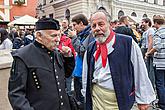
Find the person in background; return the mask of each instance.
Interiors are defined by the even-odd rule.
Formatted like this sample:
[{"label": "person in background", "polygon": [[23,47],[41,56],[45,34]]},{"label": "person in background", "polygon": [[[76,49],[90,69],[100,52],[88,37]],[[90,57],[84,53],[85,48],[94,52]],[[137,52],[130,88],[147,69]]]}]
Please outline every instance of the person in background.
[{"label": "person in background", "polygon": [[24,43],[23,42],[22,38],[18,35],[18,32],[15,32],[14,34],[13,45],[13,49],[18,49],[22,47]]},{"label": "person in background", "polygon": [[134,35],[133,31],[129,26],[128,28],[129,24],[128,17],[126,16],[122,16],[119,20],[119,24],[117,28],[116,27],[115,32],[121,34],[128,35],[132,37],[137,44],[138,42],[135,35]]},{"label": "person in background", "polygon": [[24,46],[25,46],[33,42],[34,42],[35,39],[34,34],[32,30],[26,30],[23,40],[24,42]]},{"label": "person in background", "polygon": [[62,28],[62,33],[67,36],[68,36],[69,23],[67,19],[63,19],[61,24]]},{"label": "person in background", "polygon": [[91,28],[89,24],[88,26],[88,20],[86,16],[82,14],[79,14],[75,16],[72,19],[73,31],[70,30],[68,33],[70,37],[72,40],[72,44],[74,48],[77,53],[75,63],[75,67],[73,72],[74,80],[74,87],[76,99],[78,100],[78,104],[80,105],[80,109],[83,110],[84,110],[83,105],[84,107],[84,97],[83,97],[81,92],[82,86],[82,64],[84,53],[88,46],[94,39],[91,33]]},{"label": "person in background", "polygon": [[24,40],[24,46],[25,46],[33,42],[35,41],[33,40],[35,40],[33,35],[29,34],[30,35],[26,35],[23,40]]},{"label": "person in background", "polygon": [[9,38],[13,43],[13,41],[15,37],[14,38],[14,33],[18,31],[17,30],[16,28],[12,28],[10,33],[9,34]]},{"label": "person in background", "polygon": [[115,20],[111,22],[111,26],[114,31],[115,31],[115,30],[119,25],[119,21],[117,20]]},{"label": "person in background", "polygon": [[135,41],[129,36],[121,34],[114,33],[110,25],[111,20],[108,13],[104,11],[99,10],[92,14],[91,21],[91,27],[93,35],[96,41],[91,43],[88,48],[84,55],[83,66],[83,73],[82,78],[84,94],[86,100],[86,104],[85,109],[88,110],[131,110],[131,109],[136,101],[138,106],[139,110],[146,110],[149,108],[149,104],[156,99],[156,94],[155,96],[154,90],[148,76],[147,70],[139,47]]},{"label": "person in background", "polygon": [[66,94],[65,78],[65,74],[67,74],[72,73],[72,72],[74,68],[74,58],[73,54],[69,53],[69,55],[64,49],[62,55],[57,49],[58,44],[59,46],[60,29],[59,23],[57,20],[50,18],[40,18],[36,23],[36,30],[35,34],[36,38],[35,42],[32,43],[28,45],[13,52],[12,53],[14,61],[13,62],[10,74],[8,89],[8,97],[13,110],[71,110],[71,108],[67,93]]},{"label": "person in background", "polygon": [[134,25],[131,25],[131,28],[134,34],[135,35],[138,42],[139,44],[141,37],[140,33],[137,32],[136,25],[132,24]]},{"label": "person in background", "polygon": [[150,57],[149,56],[154,54],[153,63],[156,68],[155,77],[155,81],[156,87],[158,98],[159,99],[158,102],[159,107],[163,110],[165,110],[165,19],[160,15],[156,15],[156,17],[155,15],[153,19],[154,25],[154,26],[156,29],[156,31],[153,37],[153,48],[145,54],[146,57]]},{"label": "person in background", "polygon": [[[73,57],[76,57],[76,53],[72,45],[71,39],[65,35],[62,35],[60,38],[60,40],[58,48],[62,54],[64,49],[65,51],[63,52],[71,53],[75,56]],[[69,74],[73,74],[71,73],[65,75],[66,77],[66,83],[67,91],[68,95],[73,95],[72,92],[71,88],[72,80],[73,76]]]},{"label": "person in background", "polygon": [[153,87],[155,87],[155,77],[154,73],[153,60],[153,56],[151,56],[145,57],[145,54],[151,50],[153,45],[153,36],[155,32],[155,30],[151,27],[152,25],[152,23],[150,19],[149,18],[145,18],[143,19],[142,20],[142,25],[141,23],[143,30],[144,28],[144,30],[143,34],[142,37],[141,41],[142,39],[141,49],[145,62],[148,72],[148,75],[152,83]]},{"label": "person in background", "polygon": [[12,41],[8,38],[9,36],[8,31],[7,33],[6,29],[2,28],[0,28],[0,50],[7,49],[11,50],[13,46]]}]

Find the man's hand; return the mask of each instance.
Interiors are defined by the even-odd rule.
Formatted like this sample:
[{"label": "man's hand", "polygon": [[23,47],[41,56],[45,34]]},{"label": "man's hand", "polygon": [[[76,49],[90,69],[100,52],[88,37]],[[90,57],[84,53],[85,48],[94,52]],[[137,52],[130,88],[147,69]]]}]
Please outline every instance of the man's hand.
[{"label": "man's hand", "polygon": [[149,104],[138,104],[138,106],[139,110],[148,110],[149,106]]},{"label": "man's hand", "polygon": [[62,46],[62,48],[61,53],[66,57],[71,57],[72,55],[71,48],[67,46]]},{"label": "man's hand", "polygon": [[145,55],[145,59],[147,59],[151,54],[148,52],[146,52]]},{"label": "man's hand", "polygon": [[68,33],[68,35],[71,39],[72,37],[77,35],[77,32],[74,30],[70,30],[69,28]]}]

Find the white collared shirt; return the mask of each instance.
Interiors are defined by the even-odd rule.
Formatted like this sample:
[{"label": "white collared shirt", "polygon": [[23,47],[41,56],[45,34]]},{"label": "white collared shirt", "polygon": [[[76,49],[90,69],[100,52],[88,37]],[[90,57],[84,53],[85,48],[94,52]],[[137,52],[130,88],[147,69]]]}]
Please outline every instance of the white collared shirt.
[{"label": "white collared shirt", "polygon": [[[94,78],[92,81],[94,83],[96,83],[101,86],[108,89],[113,90],[114,90],[114,87],[112,83],[113,83],[112,81],[110,69],[109,66],[110,68],[108,61],[109,63],[108,58],[107,56],[107,60],[106,63],[107,61],[105,68],[103,67],[102,66],[101,54],[98,59],[95,63],[95,65],[94,70],[95,70],[93,74]],[[113,52],[114,48],[113,49],[113,45],[115,41],[115,37],[113,37],[111,41],[107,44],[106,45],[108,49],[108,55]],[[95,51],[94,55],[94,57],[96,53]]]}]

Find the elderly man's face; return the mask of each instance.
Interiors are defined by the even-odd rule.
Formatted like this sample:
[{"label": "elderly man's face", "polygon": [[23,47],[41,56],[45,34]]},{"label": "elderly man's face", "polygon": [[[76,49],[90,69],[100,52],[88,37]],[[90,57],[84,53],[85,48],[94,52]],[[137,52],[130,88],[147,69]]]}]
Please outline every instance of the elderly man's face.
[{"label": "elderly man's face", "polygon": [[58,44],[59,46],[60,39],[61,33],[60,35],[60,30],[44,30],[44,33],[42,33],[41,41],[43,45],[44,45],[50,50],[55,50],[53,49],[57,48]]},{"label": "elderly man's face", "polygon": [[107,19],[106,15],[102,12],[98,12],[94,14],[93,14],[91,18],[91,26],[93,34],[96,39],[96,41],[98,41],[100,43],[104,43],[108,37],[110,33],[110,24],[107,20]]}]

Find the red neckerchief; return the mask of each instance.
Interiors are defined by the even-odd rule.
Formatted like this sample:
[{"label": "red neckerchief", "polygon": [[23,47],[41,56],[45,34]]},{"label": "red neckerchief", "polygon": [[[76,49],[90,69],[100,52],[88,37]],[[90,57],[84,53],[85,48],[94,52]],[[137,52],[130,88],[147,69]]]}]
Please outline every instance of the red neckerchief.
[{"label": "red neckerchief", "polygon": [[100,53],[101,54],[102,62],[102,66],[105,68],[107,60],[108,50],[106,44],[110,42],[115,34],[115,32],[111,31],[110,35],[109,36],[104,43],[101,43],[101,44],[97,42],[96,43],[97,48],[95,56],[95,61],[97,61],[99,57]]}]

